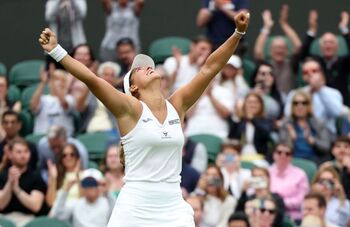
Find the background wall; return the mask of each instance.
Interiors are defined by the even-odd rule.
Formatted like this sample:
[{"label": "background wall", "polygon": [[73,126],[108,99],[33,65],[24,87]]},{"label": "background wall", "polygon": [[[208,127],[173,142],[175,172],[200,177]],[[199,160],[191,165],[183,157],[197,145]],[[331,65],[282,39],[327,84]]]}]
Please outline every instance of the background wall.
[{"label": "background wall", "polygon": [[[40,59],[43,58],[43,53],[37,42],[38,35],[45,26],[44,15],[45,0],[0,0],[0,61],[6,64],[8,69],[15,63],[22,60],[36,58]],[[146,52],[151,41],[160,37],[172,35],[185,36],[191,38],[204,31],[196,27],[195,22],[196,15],[200,6],[200,0],[146,0],[145,8],[141,18],[141,25],[140,34],[144,52]],[[261,27],[261,11],[267,8],[271,8],[275,22],[275,26],[273,30],[273,34],[281,34],[278,24],[278,15],[280,7],[284,3],[290,4],[290,22],[302,37],[307,27],[308,10],[316,8],[319,12],[319,21],[320,33],[329,30],[337,33],[337,26],[339,19],[339,15],[342,10],[350,11],[350,5],[348,0],[338,0],[334,1],[320,0],[250,0],[252,18],[247,38],[250,44],[249,50],[251,51],[256,37]],[[87,0],[88,4],[88,13],[85,23],[85,28],[88,41],[93,46],[96,53],[104,33],[104,16],[100,2],[100,0]]]}]

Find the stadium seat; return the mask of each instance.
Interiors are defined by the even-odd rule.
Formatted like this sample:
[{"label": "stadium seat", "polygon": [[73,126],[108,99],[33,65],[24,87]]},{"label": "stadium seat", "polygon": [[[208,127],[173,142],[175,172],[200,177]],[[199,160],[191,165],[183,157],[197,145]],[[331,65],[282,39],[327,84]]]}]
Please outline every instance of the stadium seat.
[{"label": "stadium seat", "polygon": [[6,75],[7,71],[7,70],[6,66],[2,63],[0,61],[0,75]]},{"label": "stadium seat", "polygon": [[161,38],[154,41],[150,44],[149,50],[149,54],[155,62],[156,64],[164,62],[166,58],[172,56],[172,49],[174,46],[180,49],[182,53],[183,54],[187,54],[189,51],[190,46],[191,42],[189,39],[182,37],[164,37],[166,38]]},{"label": "stadium seat", "polygon": [[307,176],[310,183],[313,179],[317,171],[317,167],[315,163],[313,161],[305,160],[307,159],[297,158],[293,158],[292,162],[293,164],[294,165],[302,169],[303,169]]},{"label": "stadium seat", "polygon": [[88,168],[91,168],[99,170],[99,166],[95,161],[89,160],[88,164]]},{"label": "stadium seat", "polygon": [[241,161],[240,164],[241,169],[242,168],[251,170],[253,168],[257,166],[254,164],[254,163],[246,161]]},{"label": "stadium seat", "polygon": [[283,220],[283,227],[292,227],[296,226],[294,222],[294,220],[293,222],[290,218],[289,219],[286,215]]},{"label": "stadium seat", "polygon": [[17,86],[21,89],[30,85],[40,82],[40,68],[44,65],[44,61],[40,60],[26,60],[17,63],[10,69],[9,76],[10,84],[13,84]]},{"label": "stadium seat", "polygon": [[21,92],[19,88],[15,85],[10,85],[8,89],[8,93],[7,96],[9,100],[13,102],[18,101],[21,99]]},{"label": "stadium seat", "polygon": [[25,136],[25,139],[29,142],[34,143],[32,144],[37,144],[41,138],[45,136],[45,134],[29,134]]},{"label": "stadium seat", "polygon": [[192,140],[196,142],[199,142],[204,144],[207,150],[208,154],[209,163],[215,163],[216,157],[219,152],[220,152],[222,143],[223,143],[222,139],[216,136],[207,134],[197,134],[199,135],[195,135],[188,137]]},{"label": "stadium seat", "polygon": [[[30,110],[30,102],[33,95],[38,85],[37,83],[32,85],[31,85],[23,89],[21,97],[22,109]],[[49,92],[49,90],[48,86],[46,86],[43,93],[46,94],[50,93]]]},{"label": "stadium seat", "polygon": [[248,59],[244,58],[243,58],[242,62],[243,74],[244,78],[248,85],[250,85],[251,81],[251,79],[253,76],[254,70],[255,72],[256,64],[252,61]]},{"label": "stadium seat", "polygon": [[26,224],[24,227],[72,227],[66,222],[62,221],[55,218],[48,217],[44,216],[40,217],[38,217]]},{"label": "stadium seat", "polygon": [[97,132],[93,133],[86,133],[78,135],[77,134],[77,139],[81,141],[85,146],[87,149],[89,153],[89,159],[94,160],[98,160],[102,159],[103,156],[110,141],[110,137],[109,133],[103,132]]},{"label": "stadium seat", "polygon": [[[339,55],[337,56],[343,56],[348,54],[348,50],[347,45],[345,39],[340,35],[338,35],[336,36],[339,42],[339,46],[337,54]],[[310,51],[312,55],[316,55],[321,56],[319,41],[320,41],[320,38],[316,38],[311,45],[311,49]]]},{"label": "stadium seat", "polygon": [[10,220],[3,217],[0,217],[0,226],[3,227],[16,227],[15,223]]},{"label": "stadium seat", "polygon": [[27,110],[26,111],[25,109],[20,112],[20,118],[22,122],[22,128],[20,132],[20,135],[24,137],[31,133],[32,133],[34,124],[33,121],[33,117],[31,113]]}]

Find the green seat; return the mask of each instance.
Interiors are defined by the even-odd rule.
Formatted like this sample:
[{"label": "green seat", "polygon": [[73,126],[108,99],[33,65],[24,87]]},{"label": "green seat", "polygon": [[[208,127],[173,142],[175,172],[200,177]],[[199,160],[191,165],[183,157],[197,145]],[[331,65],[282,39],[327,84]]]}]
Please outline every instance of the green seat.
[{"label": "green seat", "polygon": [[[21,97],[22,109],[26,109],[29,110],[30,108],[30,102],[33,95],[37,88],[38,84],[33,84],[23,89]],[[47,94],[49,93],[49,89],[48,86],[45,86],[43,94]]]},{"label": "green seat", "polygon": [[296,225],[293,220],[292,220],[285,216],[283,220],[283,227],[292,227],[296,226]]},{"label": "green seat", "polygon": [[297,158],[293,158],[292,162],[293,164],[294,165],[302,169],[303,169],[307,176],[310,183],[313,179],[317,171],[317,166],[313,161],[305,160],[307,159]]},{"label": "green seat", "polygon": [[45,136],[45,134],[29,134],[25,136],[25,139],[29,142],[34,143],[32,144],[37,144],[41,138]]},{"label": "green seat", "polygon": [[22,127],[20,133],[20,134],[22,137],[26,137],[28,134],[32,133],[34,124],[33,121],[33,117],[31,113],[27,110],[26,111],[25,109],[20,112],[20,118],[22,123]]},{"label": "green seat", "polygon": [[149,50],[149,54],[155,62],[156,64],[164,62],[166,58],[172,56],[172,49],[174,46],[180,49],[182,53],[183,54],[187,54],[189,51],[190,46],[191,42],[189,39],[182,37],[164,37],[166,38],[161,38],[154,41],[150,44]]},{"label": "green seat", "polygon": [[257,166],[254,164],[254,163],[246,161],[241,161],[240,164],[241,168],[248,169],[250,170],[254,168],[255,167]]},{"label": "green seat", "polygon": [[44,216],[36,218],[25,225],[24,227],[72,227],[66,222],[62,221],[55,218],[48,217]]},{"label": "green seat", "polygon": [[221,146],[223,142],[221,138],[213,135],[207,134],[197,134],[199,135],[195,135],[188,137],[192,140],[196,142],[199,142],[204,144],[207,150],[208,154],[208,159],[209,163],[215,163],[216,158],[221,149]]},{"label": "green seat", "polygon": [[40,60],[26,60],[17,63],[10,69],[9,76],[10,84],[18,85],[17,86],[21,89],[30,85],[40,82],[40,68],[44,65],[44,61]]},{"label": "green seat", "polygon": [[15,85],[10,85],[8,89],[8,93],[7,95],[9,100],[13,102],[18,101],[20,100],[21,96],[21,92],[19,88]]},{"label": "green seat", "polygon": [[16,227],[15,223],[10,220],[3,217],[0,217],[0,226],[3,227]]},{"label": "green seat", "polygon": [[4,64],[0,62],[0,75],[6,75],[7,71],[7,69],[5,65],[6,64]]},{"label": "green seat", "polygon": [[244,58],[243,58],[242,62],[243,74],[244,77],[246,82],[248,83],[246,84],[250,84],[251,80],[251,79],[253,76],[254,70],[255,72],[256,64],[252,61],[248,59]]},{"label": "green seat", "polygon": [[[348,54],[348,50],[346,42],[343,36],[339,35],[336,36],[339,42],[339,47],[337,53],[338,56],[343,56]],[[311,49],[310,51],[312,55],[316,55],[321,56],[320,45],[319,46],[320,38],[316,38],[311,45]]]},{"label": "green seat", "polygon": [[89,153],[89,159],[94,160],[101,160],[103,157],[104,153],[106,150],[110,138],[109,133],[103,132],[97,132],[93,133],[88,133],[77,135],[77,139],[83,143],[87,149]]},{"label": "green seat", "polygon": [[97,162],[90,160],[89,160],[88,164],[88,168],[91,168],[99,170],[99,164],[98,166]]}]

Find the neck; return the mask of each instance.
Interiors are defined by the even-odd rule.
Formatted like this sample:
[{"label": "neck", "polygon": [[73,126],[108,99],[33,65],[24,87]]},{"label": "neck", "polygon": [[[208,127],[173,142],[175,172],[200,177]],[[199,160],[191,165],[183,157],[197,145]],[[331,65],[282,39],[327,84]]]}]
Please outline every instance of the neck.
[{"label": "neck", "polygon": [[288,166],[288,164],[284,165],[280,165],[276,164],[278,170],[283,172]]},{"label": "neck", "polygon": [[123,172],[121,168],[117,168],[115,169],[110,169],[108,172],[112,175],[117,178],[119,178],[123,176]]},{"label": "neck", "polygon": [[256,189],[255,191],[256,197],[260,198],[265,196],[268,195],[268,190],[266,189]]},{"label": "neck", "polygon": [[190,52],[188,55],[189,59],[189,61],[191,65],[196,63],[196,58],[194,54]]},{"label": "neck", "polygon": [[28,168],[27,164],[26,166],[16,166],[21,173],[24,173]]},{"label": "neck", "polygon": [[141,101],[145,102],[150,109],[155,111],[160,110],[165,106],[165,100],[160,91],[152,91],[152,92],[142,96],[140,98]]}]

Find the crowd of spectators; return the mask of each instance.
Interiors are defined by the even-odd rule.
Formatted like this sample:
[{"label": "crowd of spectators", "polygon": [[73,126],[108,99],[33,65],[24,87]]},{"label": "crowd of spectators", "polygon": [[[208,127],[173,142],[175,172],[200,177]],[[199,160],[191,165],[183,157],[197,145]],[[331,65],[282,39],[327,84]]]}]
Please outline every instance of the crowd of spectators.
[{"label": "crowd of spectators", "polygon": [[[189,111],[183,125],[185,136],[181,184],[184,198],[193,208],[196,227],[218,227],[249,226],[256,227],[283,226],[287,221],[302,226],[350,226],[350,117],[348,80],[350,71],[350,49],[349,12],[341,12],[338,26],[341,36],[328,32],[320,36],[319,43],[320,53],[312,53],[311,47],[316,38],[318,29],[318,14],[316,10],[309,11],[308,30],[300,37],[288,21],[289,7],[283,4],[278,19],[283,35],[270,34],[275,23],[271,12],[267,9],[261,13],[262,27],[253,47],[253,57],[249,58],[243,51],[239,51],[229,59],[226,65],[197,102]],[[21,112],[24,107],[20,101],[11,101],[8,96],[9,79],[4,74],[0,78],[0,216],[12,220],[19,226],[23,226],[37,216],[46,215],[70,223],[73,227],[106,226],[109,216],[123,184],[124,171],[122,146],[117,143],[120,138],[116,121],[112,114],[88,89],[85,84],[77,80],[46,55],[46,64],[39,74],[40,80],[30,101],[28,110],[34,118],[33,134],[43,135],[36,144],[25,140],[21,133],[22,125]],[[99,56],[95,56],[85,37],[83,21],[87,13],[87,0],[46,0],[45,18],[49,27],[55,31],[62,46],[69,51],[74,58],[117,89],[123,90],[123,76],[130,69],[133,58],[141,51],[139,32],[140,16],[146,2],[142,0],[101,0],[101,6],[106,16],[106,31],[99,48]],[[188,47],[189,53],[183,53],[174,45],[171,56],[156,66],[162,75],[162,87],[164,96],[169,97],[172,92],[190,81],[211,52],[230,36],[235,29],[233,18],[239,10],[249,11],[248,0],[202,0],[202,7],[198,10],[197,25],[206,28],[206,33],[193,39]],[[102,132],[112,134],[114,143],[108,142],[102,160],[92,160],[89,156],[89,148],[76,138],[76,134]],[[204,144],[196,141],[194,136],[204,134],[223,141],[219,151],[213,158]],[[302,160],[319,169],[310,179],[308,171],[296,164],[296,160]],[[247,59],[256,63],[250,78],[246,77],[244,63]],[[338,56],[340,37],[345,40],[346,55]],[[91,168],[90,161],[99,161],[100,165]],[[240,50],[244,50],[247,41],[243,39]],[[75,124],[76,114],[80,119],[80,125]]]}]

